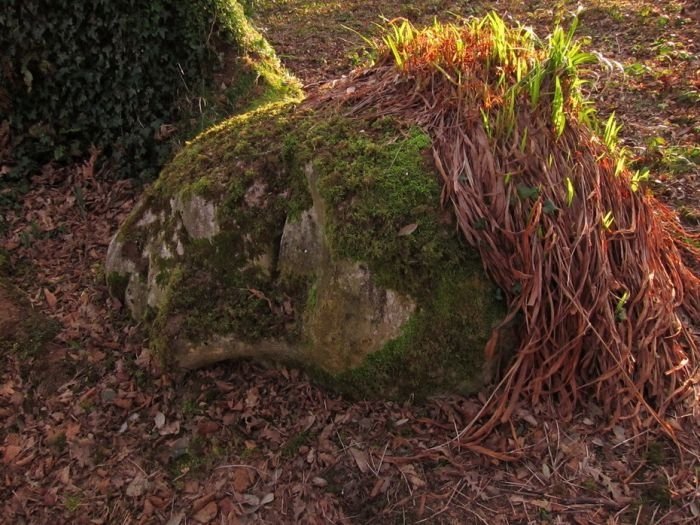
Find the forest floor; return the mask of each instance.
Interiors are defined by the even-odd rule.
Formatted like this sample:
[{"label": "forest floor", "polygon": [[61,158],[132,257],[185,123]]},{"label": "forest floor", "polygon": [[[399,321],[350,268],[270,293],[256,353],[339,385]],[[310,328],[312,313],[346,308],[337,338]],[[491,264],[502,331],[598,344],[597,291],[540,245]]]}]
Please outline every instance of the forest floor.
[{"label": "forest floor", "polygon": [[[135,203],[140,190],[129,181],[113,182],[88,163],[64,168],[45,166],[17,207],[1,210],[0,247],[8,256],[0,265],[13,289],[0,282],[0,306],[26,303],[20,344],[0,346],[0,524],[86,523],[271,523],[487,523],[697,523],[700,519],[700,468],[691,451],[681,455],[672,442],[657,436],[636,436],[624,424],[605,430],[606,415],[592,404],[567,423],[549,418],[547,406],[526,406],[517,411],[513,424],[493,433],[487,445],[520,455],[517,461],[504,462],[460,448],[456,436],[482,406],[483,398],[444,397],[424,402],[349,402],[311,384],[304,375],[293,369],[264,367],[246,362],[222,364],[184,375],[165,374],[152,360],[144,336],[106,292],[103,267],[108,241]],[[587,46],[621,66],[592,76],[590,90],[604,116],[614,110],[625,125],[622,135],[640,165],[652,168],[652,190],[674,208],[689,228],[698,230],[700,220],[700,11],[694,1],[584,0],[579,36],[589,39]],[[495,10],[534,27],[542,36],[578,2],[533,0],[480,2],[433,0],[403,2],[351,0],[258,0],[254,5],[256,21],[288,67],[309,87],[343,74],[364,59],[362,38],[343,25],[371,38],[381,18],[405,17],[417,23]]]}]

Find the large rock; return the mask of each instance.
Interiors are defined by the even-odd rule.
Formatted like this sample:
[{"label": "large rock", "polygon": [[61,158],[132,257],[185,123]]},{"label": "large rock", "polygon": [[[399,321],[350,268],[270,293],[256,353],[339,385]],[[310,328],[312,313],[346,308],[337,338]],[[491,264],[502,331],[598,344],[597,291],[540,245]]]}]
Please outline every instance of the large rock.
[{"label": "large rock", "polygon": [[206,132],[184,148],[145,195],[111,243],[107,261],[109,290],[127,305],[134,317],[150,327],[152,346],[166,363],[192,368],[231,358],[269,359],[301,365],[329,385],[360,396],[400,396],[476,389],[489,377],[490,363],[485,363],[482,350],[505,311],[474,252],[463,244],[449,213],[440,209],[440,188],[429,157],[430,139],[422,132],[388,119],[366,122],[279,105],[234,118]]}]

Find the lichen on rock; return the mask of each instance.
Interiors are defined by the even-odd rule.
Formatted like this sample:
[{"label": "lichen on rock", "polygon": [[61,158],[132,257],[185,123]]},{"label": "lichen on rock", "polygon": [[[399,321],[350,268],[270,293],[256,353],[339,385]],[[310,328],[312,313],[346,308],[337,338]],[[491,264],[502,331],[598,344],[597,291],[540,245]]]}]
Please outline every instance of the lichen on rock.
[{"label": "lichen on rock", "polygon": [[191,368],[230,358],[250,357],[298,364],[333,388],[357,397],[424,395],[438,392],[471,391],[490,377],[483,355],[484,346],[505,312],[475,253],[463,243],[450,216],[440,207],[440,188],[429,154],[430,140],[423,132],[392,119],[366,120],[354,119],[293,104],[272,105],[230,119],[195,138],[166,168],[113,240],[107,264],[111,292],[126,301],[135,317],[147,320],[154,346],[164,361]]}]

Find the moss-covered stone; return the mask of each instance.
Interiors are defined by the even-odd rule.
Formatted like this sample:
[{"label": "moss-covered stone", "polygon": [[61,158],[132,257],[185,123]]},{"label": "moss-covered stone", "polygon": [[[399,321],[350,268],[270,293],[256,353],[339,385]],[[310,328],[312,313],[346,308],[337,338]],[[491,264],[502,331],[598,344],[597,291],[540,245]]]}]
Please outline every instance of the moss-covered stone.
[{"label": "moss-covered stone", "polygon": [[106,276],[107,284],[108,288],[113,296],[123,298],[125,295],[126,291],[129,281],[129,275],[125,273],[115,272],[111,272]]},{"label": "moss-covered stone", "polygon": [[[464,244],[455,227],[450,214],[440,209],[440,186],[429,156],[430,138],[417,128],[405,128],[392,119],[381,119],[371,123],[335,117],[321,122],[310,120],[302,126],[317,174],[316,185],[327,210],[326,236],[330,249],[336,257],[365,262],[380,285],[416,299],[416,312],[399,337],[390,341],[379,351],[368,356],[361,366],[354,366],[334,377],[325,374],[330,383],[353,395],[390,395],[394,397],[443,391],[474,391],[488,374],[483,373],[483,350],[493,330],[503,317],[504,309],[497,299],[497,290],[485,279],[478,255]],[[334,353],[343,354],[343,348],[334,348]]]},{"label": "moss-covered stone", "polygon": [[[505,311],[474,252],[463,243],[449,214],[441,209],[439,183],[430,160],[430,139],[421,131],[391,119],[369,121],[312,111],[302,106],[276,104],[231,119],[198,136],[167,167],[116,237],[107,267],[129,275],[124,295],[141,293],[151,313],[152,339],[164,360],[195,367],[224,357],[259,356],[298,363],[333,387],[357,397],[424,395],[436,392],[475,390],[488,376],[482,350]],[[217,227],[200,229],[186,223],[205,218]],[[113,294],[123,288],[124,278],[111,277]],[[187,213],[188,205],[201,211]]]}]

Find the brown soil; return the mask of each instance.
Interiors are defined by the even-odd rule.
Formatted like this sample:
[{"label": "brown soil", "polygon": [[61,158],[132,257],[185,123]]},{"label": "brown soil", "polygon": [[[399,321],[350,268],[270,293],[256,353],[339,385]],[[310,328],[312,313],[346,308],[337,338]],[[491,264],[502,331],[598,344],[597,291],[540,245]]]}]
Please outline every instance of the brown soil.
[{"label": "brown soil", "polygon": [[0,341],[5,340],[9,340],[15,336],[21,316],[21,309],[16,305],[14,300],[12,299],[8,289],[5,284],[0,281]]}]

